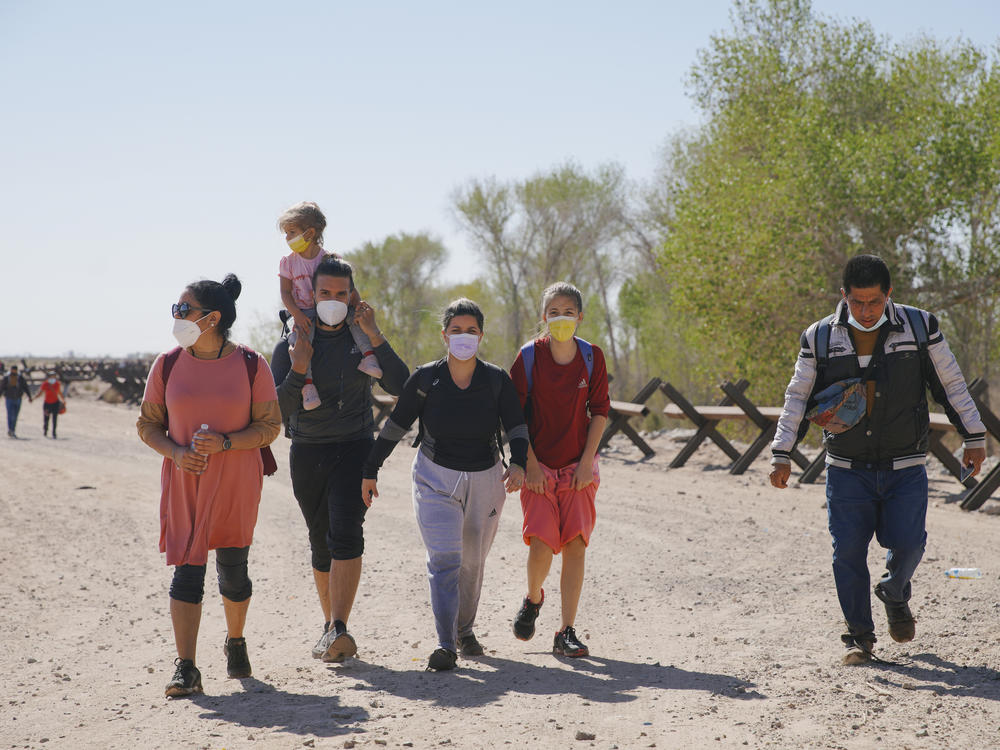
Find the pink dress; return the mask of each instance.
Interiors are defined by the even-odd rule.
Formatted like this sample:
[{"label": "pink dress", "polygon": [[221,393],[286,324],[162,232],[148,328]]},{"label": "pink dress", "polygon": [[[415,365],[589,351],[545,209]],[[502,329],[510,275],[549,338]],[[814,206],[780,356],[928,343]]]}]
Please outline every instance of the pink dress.
[{"label": "pink dress", "polygon": [[[199,476],[184,472],[172,460],[165,458],[161,470],[160,551],[165,552],[167,565],[205,565],[209,550],[224,547],[244,547],[252,544],[263,480],[263,468],[259,449],[226,451],[209,456],[206,470]],[[165,395],[162,376],[164,355],[160,355],[153,364],[145,387],[144,400],[152,404],[166,404],[169,435],[177,445],[189,445],[194,434],[205,423],[212,431],[229,434],[244,430],[251,423],[251,403],[273,402],[278,397],[268,363],[260,355],[252,394],[246,366],[237,350],[218,360],[199,360],[183,349],[170,373]]]}]

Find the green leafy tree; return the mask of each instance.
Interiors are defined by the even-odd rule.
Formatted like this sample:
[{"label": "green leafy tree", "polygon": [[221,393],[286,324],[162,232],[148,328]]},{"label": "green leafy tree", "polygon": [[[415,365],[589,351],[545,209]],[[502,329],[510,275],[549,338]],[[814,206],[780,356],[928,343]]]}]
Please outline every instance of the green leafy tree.
[{"label": "green leafy tree", "polygon": [[650,299],[696,354],[697,368],[715,377],[748,376],[760,397],[780,398],[802,327],[832,309],[838,297],[839,275],[846,259],[861,251],[884,256],[894,274],[895,299],[932,308],[957,327],[972,296],[989,299],[994,310],[1000,275],[996,256],[996,74],[983,55],[968,44],[941,45],[929,39],[894,47],[864,22],[837,22],[817,16],[805,0],[740,0],[733,5],[733,32],[713,37],[691,71],[691,93],[705,114],[705,126],[672,143],[660,178],[647,198],[647,216],[663,240],[649,271],[663,278],[668,294]]},{"label": "green leafy tree", "polygon": [[500,306],[499,335],[507,352],[513,352],[539,330],[541,293],[547,285],[561,279],[573,283],[584,293],[588,336],[607,350],[614,369],[618,369],[617,326],[614,305],[618,287],[625,276],[621,258],[627,188],[621,166],[603,165],[590,174],[571,162],[521,181],[501,182],[494,179],[475,179],[458,189],[453,198],[456,216],[474,248],[485,259],[490,272],[483,278],[490,296]]},{"label": "green leafy tree", "polygon": [[441,270],[447,260],[447,250],[439,240],[425,233],[398,233],[377,243],[369,242],[344,256],[354,266],[356,284],[365,298],[376,310],[378,324],[400,356],[411,368],[440,356],[437,318],[442,307]]}]

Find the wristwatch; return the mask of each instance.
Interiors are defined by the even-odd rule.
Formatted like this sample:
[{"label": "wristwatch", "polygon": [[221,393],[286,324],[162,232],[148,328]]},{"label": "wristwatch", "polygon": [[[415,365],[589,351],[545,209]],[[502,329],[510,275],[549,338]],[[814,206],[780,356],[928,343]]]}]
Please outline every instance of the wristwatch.
[{"label": "wristwatch", "polygon": [[228,435],[222,433],[223,441],[223,451],[230,450],[232,446],[231,441]]}]

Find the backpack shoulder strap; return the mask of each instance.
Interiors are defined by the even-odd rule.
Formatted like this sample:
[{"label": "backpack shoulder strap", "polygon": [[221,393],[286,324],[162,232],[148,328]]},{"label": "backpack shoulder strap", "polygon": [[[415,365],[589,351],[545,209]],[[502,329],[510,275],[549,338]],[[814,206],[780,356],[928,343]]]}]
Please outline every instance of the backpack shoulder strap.
[{"label": "backpack shoulder strap", "polygon": [[530,395],[533,385],[533,368],[535,353],[535,342],[532,340],[522,346],[520,351],[525,371],[527,386],[527,391]]},{"label": "backpack shoulder strap", "polygon": [[181,347],[176,347],[165,355],[162,370],[162,379],[164,388],[164,392],[171,372],[181,353]]},{"label": "backpack shoulder strap", "polygon": [[928,331],[923,316],[919,310],[908,305],[896,305],[903,309],[909,321],[919,351],[922,357],[926,355],[928,346]]},{"label": "backpack shoulder strap", "polygon": [[417,447],[422,442],[424,433],[424,428],[422,416],[427,396],[429,392],[437,381],[437,374],[439,366],[446,360],[442,359],[419,367],[416,372],[417,378],[417,394],[418,428],[417,433],[412,443],[412,447]]},{"label": "backpack shoulder strap", "polygon": [[583,339],[576,337],[577,344],[580,349],[582,355],[586,366],[588,378],[588,384],[592,377],[594,365],[593,347],[591,343]]},{"label": "backpack shoulder strap", "polygon": [[244,362],[250,384],[252,390],[254,384],[259,362],[258,358],[253,351],[242,345],[238,345],[238,350]]},{"label": "backpack shoulder strap", "polygon": [[825,369],[828,361],[829,343],[831,328],[831,324],[829,319],[824,319],[818,323],[815,335],[815,349],[814,354],[817,364],[817,371],[820,372]]}]

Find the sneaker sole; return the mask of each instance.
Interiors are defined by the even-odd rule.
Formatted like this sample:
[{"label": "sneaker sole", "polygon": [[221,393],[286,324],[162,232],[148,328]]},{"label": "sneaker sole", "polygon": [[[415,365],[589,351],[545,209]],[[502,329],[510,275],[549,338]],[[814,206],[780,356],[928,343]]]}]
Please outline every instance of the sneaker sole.
[{"label": "sneaker sole", "polygon": [[585,649],[571,650],[553,649],[553,654],[570,658],[577,658],[589,656],[589,649]]},{"label": "sneaker sole", "polygon": [[516,621],[512,628],[513,633],[518,640],[527,641],[531,640],[535,634],[535,629],[533,625],[531,630],[528,634],[519,633],[517,627]]},{"label": "sneaker sole", "polygon": [[912,623],[909,628],[903,633],[893,631],[895,626],[890,626],[889,630],[889,634],[893,641],[900,643],[906,643],[915,639],[915,628]]},{"label": "sneaker sole", "polygon": [[228,677],[233,679],[237,679],[248,678],[252,676],[252,670],[249,666],[246,670],[227,670]]},{"label": "sneaker sole", "polygon": [[842,657],[842,664],[846,666],[857,666],[867,664],[871,662],[871,656],[863,652],[849,652]]},{"label": "sneaker sole", "polygon": [[199,684],[192,688],[174,687],[168,687],[165,692],[165,697],[183,697],[198,693],[203,693],[203,687]]},{"label": "sneaker sole", "polygon": [[323,662],[330,663],[341,663],[347,658],[357,655],[357,648],[355,640],[347,633],[342,633],[335,638],[321,657]]}]

